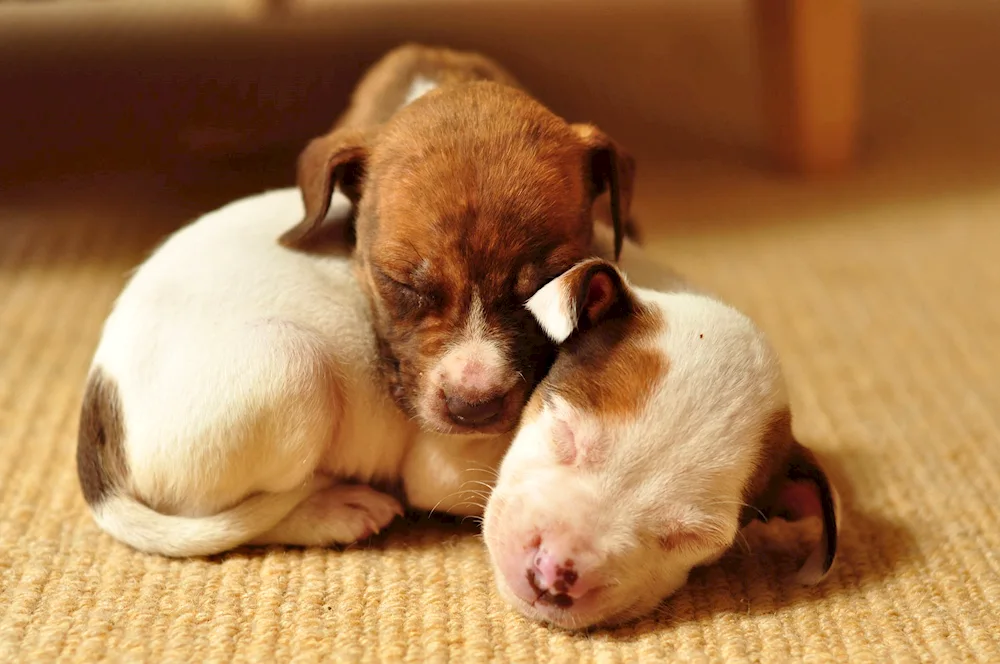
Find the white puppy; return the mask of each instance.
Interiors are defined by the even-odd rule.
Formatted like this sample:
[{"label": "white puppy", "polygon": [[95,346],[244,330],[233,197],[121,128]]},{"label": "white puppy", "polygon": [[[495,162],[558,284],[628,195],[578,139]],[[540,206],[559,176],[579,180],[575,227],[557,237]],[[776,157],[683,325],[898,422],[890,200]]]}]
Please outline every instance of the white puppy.
[{"label": "white puppy", "polygon": [[837,495],[813,455],[793,439],[788,399],[776,356],[762,334],[745,315],[713,298],[691,291],[670,274],[642,257],[640,249],[627,243],[620,267],[634,281],[657,289],[635,288],[613,264],[597,259],[584,261],[538,291],[527,304],[551,338],[562,344],[557,361],[526,407],[520,428],[503,463],[485,514],[485,538],[501,595],[524,615],[572,628],[626,621],[646,613],[685,583],[691,568],[715,561],[731,547],[739,529],[754,519],[821,517],[823,537],[798,576],[805,583],[818,582],[832,566],[837,546]]},{"label": "white puppy", "polygon": [[172,556],[210,555],[243,544],[322,545],[353,542],[380,530],[403,510],[397,499],[371,484],[400,485],[412,507],[475,515],[479,507],[462,488],[490,479],[510,439],[503,436],[462,437],[423,433],[394,406],[378,372],[379,357],[367,300],[354,277],[347,249],[319,254],[298,253],[279,246],[277,239],[305,215],[299,190],[287,188],[243,199],[206,215],[169,238],[134,274],[107,320],[92,364],[82,409],[76,462],[84,496],[101,528],[137,549]]}]

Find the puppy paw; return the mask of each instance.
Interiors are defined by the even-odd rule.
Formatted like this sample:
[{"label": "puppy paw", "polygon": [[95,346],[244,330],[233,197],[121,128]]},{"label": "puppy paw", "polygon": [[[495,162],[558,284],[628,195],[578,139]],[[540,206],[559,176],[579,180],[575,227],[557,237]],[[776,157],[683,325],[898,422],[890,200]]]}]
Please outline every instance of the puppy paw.
[{"label": "puppy paw", "polygon": [[365,485],[339,485],[323,492],[329,510],[325,518],[331,534],[331,543],[349,543],[365,539],[378,533],[404,512],[402,505],[393,497]]},{"label": "puppy paw", "polygon": [[255,539],[253,544],[277,544],[299,546],[327,546],[335,544],[348,544],[377,534],[397,517],[403,515],[403,508],[395,498],[365,485],[351,485],[343,484],[323,489],[313,494],[301,503],[269,532]]}]

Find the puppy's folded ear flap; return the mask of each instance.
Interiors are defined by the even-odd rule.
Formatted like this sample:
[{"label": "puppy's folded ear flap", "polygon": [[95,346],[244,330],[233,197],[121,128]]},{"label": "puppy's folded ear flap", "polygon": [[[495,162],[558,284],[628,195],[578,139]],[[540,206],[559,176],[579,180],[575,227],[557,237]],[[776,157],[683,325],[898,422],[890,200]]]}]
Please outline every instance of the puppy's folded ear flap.
[{"label": "puppy's folded ear flap", "polygon": [[527,301],[526,306],[550,338],[557,343],[562,343],[576,330],[586,329],[604,320],[627,315],[635,308],[634,298],[625,278],[615,265],[605,260],[595,258],[582,261],[540,289]]},{"label": "puppy's folded ear flap", "polygon": [[312,140],[299,155],[297,167],[297,183],[303,199],[305,210],[304,219],[280,237],[280,244],[290,248],[302,248],[313,241],[334,222],[346,224],[345,235],[353,233],[353,212],[344,205],[331,209],[333,193],[339,189],[352,206],[356,205],[360,197],[365,168],[369,152],[369,137],[366,132],[355,130],[335,130],[329,134]]},{"label": "puppy's folded ear flap", "polygon": [[573,124],[572,128],[586,147],[586,157],[585,170],[592,201],[607,190],[609,192],[611,215],[614,231],[614,249],[616,262],[620,256],[624,239],[635,228],[631,216],[631,206],[636,166],[634,158],[612,139],[594,126],[587,124]]},{"label": "puppy's folded ear flap", "polygon": [[837,553],[840,519],[840,503],[838,494],[815,455],[792,438],[790,414],[784,410],[773,421],[766,436],[775,436],[778,440],[765,441],[765,453],[781,450],[777,464],[772,458],[770,469],[766,459],[762,466],[771,475],[758,483],[762,488],[748,502],[753,506],[744,509],[742,516],[743,526],[754,520],[768,521],[773,518],[795,521],[817,516],[822,522],[822,533],[819,541],[796,576],[801,583],[812,585],[821,581],[831,569]]}]

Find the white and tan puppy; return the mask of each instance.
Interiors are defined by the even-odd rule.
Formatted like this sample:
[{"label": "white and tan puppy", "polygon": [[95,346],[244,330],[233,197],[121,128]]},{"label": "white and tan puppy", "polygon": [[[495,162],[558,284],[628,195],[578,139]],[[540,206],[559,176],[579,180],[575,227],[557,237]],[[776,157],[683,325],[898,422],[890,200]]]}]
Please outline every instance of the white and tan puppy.
[{"label": "white and tan puppy", "polygon": [[620,266],[633,282],[655,286],[657,290],[635,287],[613,264],[599,259],[585,260],[539,290],[527,305],[561,349],[556,363],[531,398],[487,506],[484,531],[500,594],[524,615],[570,628],[622,622],[645,614],[685,583],[691,568],[718,560],[732,545],[739,529],[754,519],[821,517],[823,537],[799,574],[801,581],[814,584],[831,568],[837,548],[837,495],[813,455],[793,439],[788,398],[775,352],[749,318],[716,299],[696,293],[642,256],[638,248],[627,243]]},{"label": "white and tan puppy", "polygon": [[424,433],[394,405],[379,372],[380,359],[367,300],[356,281],[346,247],[307,255],[281,247],[277,239],[304,216],[299,190],[289,188],[242,199],[206,215],[169,238],[133,275],[107,320],[92,364],[82,408],[77,457],[82,492],[101,528],[137,549],[172,556],[210,555],[244,544],[324,545],[353,542],[380,530],[403,510],[396,498],[370,484],[401,485],[413,507],[474,515],[479,507],[460,490],[468,481],[489,480],[510,439],[503,436],[458,437]]}]

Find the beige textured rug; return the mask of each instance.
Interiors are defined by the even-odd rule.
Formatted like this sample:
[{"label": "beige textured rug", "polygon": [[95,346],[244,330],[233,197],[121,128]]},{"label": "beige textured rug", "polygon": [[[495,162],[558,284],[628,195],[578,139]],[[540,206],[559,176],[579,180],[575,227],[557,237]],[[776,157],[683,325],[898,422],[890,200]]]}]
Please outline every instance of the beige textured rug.
[{"label": "beige textured rug", "polygon": [[[482,544],[475,534],[449,525],[403,525],[378,543],[345,551],[283,550],[238,553],[209,560],[172,561],[131,552],[97,530],[79,496],[73,460],[78,398],[100,325],[130,268],[183,218],[255,188],[249,175],[164,177],[111,177],[56,183],[0,197],[0,662],[110,659],[126,661],[604,661],[1000,661],[1000,187],[921,199],[865,198],[865,183],[810,193],[747,172],[723,185],[710,178],[646,177],[641,200],[651,245],[694,278],[752,314],[769,333],[786,362],[799,438],[821,453],[838,478],[845,507],[840,559],[827,583],[812,589],[795,586],[790,577],[810,528],[775,527],[750,533],[747,546],[694,578],[653,617],[617,630],[572,635],[527,622],[506,609],[493,591]],[[659,216],[688,219],[689,225],[653,226]]]}]

